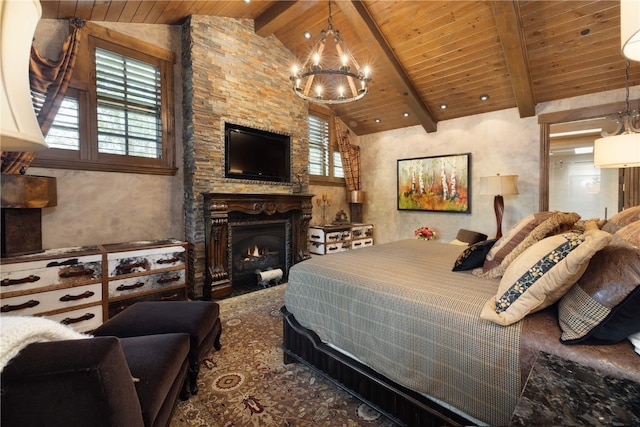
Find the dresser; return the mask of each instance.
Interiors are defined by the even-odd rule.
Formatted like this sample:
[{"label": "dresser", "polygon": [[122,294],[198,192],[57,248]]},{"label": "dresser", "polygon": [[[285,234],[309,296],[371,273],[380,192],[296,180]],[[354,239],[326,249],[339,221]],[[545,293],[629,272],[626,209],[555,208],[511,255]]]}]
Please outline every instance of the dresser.
[{"label": "dresser", "polygon": [[0,266],[0,309],[2,315],[37,315],[44,316],[68,325],[81,332],[93,330],[104,322],[103,299],[103,251],[97,246],[92,246],[51,250],[36,254],[2,259]]},{"label": "dresser", "polygon": [[355,224],[345,224],[318,226],[310,226],[308,234],[309,247],[309,251],[313,254],[323,255],[361,248],[373,245],[373,224],[353,223]]},{"label": "dresser", "polygon": [[187,300],[187,275],[186,271],[187,243],[176,240],[135,242],[49,250],[36,254],[0,259],[0,315],[33,315],[44,316],[70,326],[81,333],[90,331],[135,302],[149,300]]},{"label": "dresser", "polygon": [[104,285],[107,292],[108,317],[111,317],[138,301],[183,300],[187,299],[187,283],[186,268],[187,244],[176,240],[125,243],[121,244],[104,245],[105,259]]}]

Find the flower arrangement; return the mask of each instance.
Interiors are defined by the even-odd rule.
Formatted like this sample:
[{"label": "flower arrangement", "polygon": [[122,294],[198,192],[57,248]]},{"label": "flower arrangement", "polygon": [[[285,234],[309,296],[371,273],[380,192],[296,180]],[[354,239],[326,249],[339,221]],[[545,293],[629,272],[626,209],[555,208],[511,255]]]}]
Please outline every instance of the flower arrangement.
[{"label": "flower arrangement", "polygon": [[435,230],[429,227],[422,227],[417,229],[414,233],[417,238],[421,240],[432,240],[436,238],[437,236]]}]

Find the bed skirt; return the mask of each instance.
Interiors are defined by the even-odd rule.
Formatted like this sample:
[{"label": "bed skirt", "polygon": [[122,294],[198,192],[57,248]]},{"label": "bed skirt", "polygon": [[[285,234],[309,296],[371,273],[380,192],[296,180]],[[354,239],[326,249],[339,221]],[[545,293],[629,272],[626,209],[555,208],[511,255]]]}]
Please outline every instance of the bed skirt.
[{"label": "bed skirt", "polygon": [[401,425],[412,426],[454,426],[473,425],[474,422],[420,394],[396,383],[343,353],[323,343],[316,334],[300,325],[295,318],[286,308],[282,306],[284,333],[283,339],[284,363],[299,362],[305,364],[330,380],[337,386],[361,400]]}]

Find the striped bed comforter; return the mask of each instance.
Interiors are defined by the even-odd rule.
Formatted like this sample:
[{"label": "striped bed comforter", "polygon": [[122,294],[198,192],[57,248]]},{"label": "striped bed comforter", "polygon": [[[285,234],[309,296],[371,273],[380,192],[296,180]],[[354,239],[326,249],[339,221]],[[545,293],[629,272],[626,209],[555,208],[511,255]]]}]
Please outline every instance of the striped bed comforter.
[{"label": "striped bed comforter", "polygon": [[519,346],[522,322],[505,327],[480,319],[480,312],[485,302],[495,294],[499,281],[478,278],[467,272],[452,272],[453,263],[464,247],[454,245],[417,240],[403,240],[351,251],[313,258],[295,265],[290,269],[284,304],[301,325],[316,332],[322,340],[351,354],[378,372],[411,389],[443,401],[466,414],[491,425],[507,425],[515,407],[520,391]]}]

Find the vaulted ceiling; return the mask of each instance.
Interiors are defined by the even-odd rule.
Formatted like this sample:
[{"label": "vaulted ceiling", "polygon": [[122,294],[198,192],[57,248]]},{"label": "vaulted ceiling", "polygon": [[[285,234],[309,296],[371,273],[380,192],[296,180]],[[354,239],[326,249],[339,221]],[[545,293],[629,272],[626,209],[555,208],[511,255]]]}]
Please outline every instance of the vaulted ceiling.
[{"label": "vaulted ceiling", "polygon": [[[438,121],[516,107],[521,117],[534,116],[536,104],[625,87],[625,61],[620,52],[620,1],[592,0],[576,1],[508,0],[482,1],[439,1],[339,0],[332,2],[332,21],[359,62],[371,65],[373,79],[368,95],[355,103],[331,105],[332,109],[359,135],[421,124],[429,132],[436,131]],[[211,15],[253,20],[256,34],[265,37],[275,35],[297,58],[305,59],[315,38],[327,24],[329,10],[327,0],[275,1],[186,1],[80,0],[54,1],[42,0],[43,19],[62,19],[75,16],[85,20],[178,25],[190,14]],[[629,85],[640,85],[640,62],[631,62]],[[302,36],[308,30],[314,36],[309,41]],[[481,95],[488,95],[486,102],[480,99]]]}]

